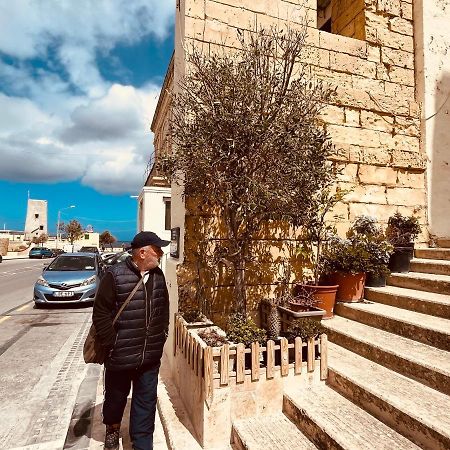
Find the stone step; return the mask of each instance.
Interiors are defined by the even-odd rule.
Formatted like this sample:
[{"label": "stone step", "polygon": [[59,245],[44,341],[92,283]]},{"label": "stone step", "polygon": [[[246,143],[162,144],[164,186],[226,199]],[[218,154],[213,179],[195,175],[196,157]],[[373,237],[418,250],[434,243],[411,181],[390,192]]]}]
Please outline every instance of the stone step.
[{"label": "stone step", "polygon": [[288,448],[310,450],[316,450],[317,448],[285,415],[281,413],[275,415],[261,416],[248,419],[242,419],[233,421],[232,432],[232,440],[233,448],[240,450],[262,450],[275,449],[284,450]]},{"label": "stone step", "polygon": [[427,274],[414,272],[410,272],[408,273],[392,273],[387,280],[388,285],[412,289],[443,294],[450,294],[450,276],[446,275]]},{"label": "stone step", "polygon": [[429,259],[450,260],[450,249],[448,248],[419,248],[415,249],[415,257],[418,258]]},{"label": "stone step", "polygon": [[424,259],[414,258],[411,262],[411,271],[413,272],[435,274],[446,275],[450,275],[450,261],[444,260],[440,260]]},{"label": "stone step", "polygon": [[324,321],[323,323],[330,341],[375,362],[444,393],[450,396],[450,352],[445,351],[419,342],[341,317],[335,316],[333,320]]},{"label": "stone step", "polygon": [[368,300],[422,313],[445,318],[450,320],[450,295],[433,293],[411,289],[403,288],[395,286],[386,286],[381,288],[369,287],[365,287],[364,297]]},{"label": "stone step", "polygon": [[[283,410],[312,441],[321,449],[371,450],[414,449],[420,448],[412,442],[384,424],[365,411],[354,404],[326,385],[316,385],[286,391],[283,401]],[[288,448],[297,448],[290,445]]]},{"label": "stone step", "polygon": [[340,316],[393,333],[448,351],[450,350],[450,320],[395,307],[378,303],[374,303],[367,301],[356,303],[337,303],[335,307],[335,313]]},{"label": "stone step", "polygon": [[450,397],[371,361],[330,342],[329,347],[329,373],[328,382],[332,387],[369,413],[380,420],[423,448],[433,450],[450,448]]}]

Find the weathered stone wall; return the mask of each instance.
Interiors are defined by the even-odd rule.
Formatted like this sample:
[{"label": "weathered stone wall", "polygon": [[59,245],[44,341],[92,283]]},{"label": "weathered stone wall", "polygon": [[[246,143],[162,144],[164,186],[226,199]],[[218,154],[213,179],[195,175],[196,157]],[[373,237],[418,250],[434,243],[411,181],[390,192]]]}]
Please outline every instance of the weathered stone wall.
[{"label": "weathered stone wall", "polygon": [[336,34],[363,40],[365,39],[365,4],[364,0],[336,0],[332,2],[331,19],[332,23],[331,30],[333,34]]},{"label": "weathered stone wall", "polygon": [[[310,24],[304,62],[308,65],[311,75],[323,80],[336,89],[336,95],[323,114],[323,119],[337,150],[335,161],[343,170],[339,183],[340,187],[353,190],[337,208],[332,214],[339,214],[338,231],[343,235],[357,215],[369,214],[385,224],[389,216],[397,211],[418,216],[424,230],[419,242],[426,242],[426,197],[424,172],[426,159],[420,145],[420,108],[415,96],[414,48],[412,0],[364,0],[364,41],[317,30],[314,25],[317,18],[316,1],[250,0],[187,0],[181,2],[179,27],[183,46],[198,45],[206,51],[214,51],[219,46],[233,47],[237,45],[237,28],[252,30],[272,25],[297,27],[306,17]],[[200,218],[196,221],[196,210],[187,210],[184,245],[188,249],[195,245]],[[269,291],[270,281],[266,286],[265,292],[261,292],[263,279],[258,274],[248,292],[259,298]],[[192,258],[182,269],[184,280],[196,277]],[[216,292],[229,290],[224,277],[221,289],[214,288]],[[177,41],[176,64],[182,47]],[[218,301],[217,311],[226,309],[222,302]],[[179,69],[175,65],[175,80]],[[274,258],[266,264],[276,264]]]}]

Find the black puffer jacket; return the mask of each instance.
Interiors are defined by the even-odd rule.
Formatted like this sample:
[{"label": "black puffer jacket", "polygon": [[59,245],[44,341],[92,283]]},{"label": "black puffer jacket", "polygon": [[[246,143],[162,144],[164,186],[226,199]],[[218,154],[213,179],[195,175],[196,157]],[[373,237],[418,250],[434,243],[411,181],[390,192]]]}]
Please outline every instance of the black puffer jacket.
[{"label": "black puffer jacket", "polygon": [[136,369],[140,367],[149,367],[157,365],[160,361],[167,335],[169,320],[169,304],[168,293],[164,276],[160,268],[150,270],[147,282],[138,289],[130,302],[121,314],[113,328],[112,321],[121,306],[141,278],[140,272],[130,257],[124,262],[111,267],[105,275],[101,282],[94,302],[93,321],[100,341],[109,351],[109,355],[105,363],[107,369],[116,371]]}]

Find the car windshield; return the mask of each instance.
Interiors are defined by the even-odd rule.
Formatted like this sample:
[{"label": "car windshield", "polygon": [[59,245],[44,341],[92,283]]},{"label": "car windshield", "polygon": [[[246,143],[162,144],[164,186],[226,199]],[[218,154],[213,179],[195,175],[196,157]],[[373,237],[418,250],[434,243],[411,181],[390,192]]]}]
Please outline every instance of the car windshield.
[{"label": "car windshield", "polygon": [[52,271],[91,271],[95,270],[95,262],[94,257],[90,256],[59,256],[48,266],[47,270]]}]

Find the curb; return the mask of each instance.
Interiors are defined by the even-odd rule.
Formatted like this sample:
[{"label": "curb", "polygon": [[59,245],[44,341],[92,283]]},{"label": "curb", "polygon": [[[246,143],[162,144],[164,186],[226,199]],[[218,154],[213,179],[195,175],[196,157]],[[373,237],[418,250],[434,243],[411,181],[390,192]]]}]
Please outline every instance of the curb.
[{"label": "curb", "polygon": [[178,391],[170,376],[170,369],[165,355],[164,354],[162,362],[159,376],[157,406],[166,439],[167,445],[170,450],[202,450],[202,448],[194,437],[193,432],[193,427],[187,413],[179,396]]}]

